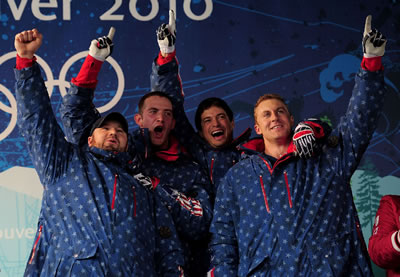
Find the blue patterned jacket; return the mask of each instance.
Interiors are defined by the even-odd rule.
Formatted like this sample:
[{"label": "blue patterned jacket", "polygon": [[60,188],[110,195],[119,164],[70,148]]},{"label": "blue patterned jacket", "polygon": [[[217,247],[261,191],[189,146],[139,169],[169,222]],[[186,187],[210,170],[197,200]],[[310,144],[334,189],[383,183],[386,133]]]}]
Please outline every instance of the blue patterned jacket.
[{"label": "blue patterned jacket", "polygon": [[[158,178],[160,182],[154,190],[157,203],[167,207],[177,230],[179,238],[183,248],[185,259],[185,275],[190,277],[195,276],[203,276],[210,267],[210,257],[207,246],[209,237],[209,228],[212,217],[212,207],[210,199],[210,184],[201,167],[189,157],[185,151],[181,151],[180,145],[171,137],[174,142],[175,149],[171,148],[165,151],[155,151],[151,146],[149,137],[146,129],[139,129],[129,135],[128,151],[134,159],[135,173],[141,173],[147,176]],[[67,139],[76,144],[83,144],[82,138],[87,137],[87,132],[92,123],[100,116],[93,104],[94,89],[82,88],[73,84],[64,97],[60,109],[61,116]]]},{"label": "blue patterned jacket", "polygon": [[[165,227],[163,219],[168,212],[155,205],[154,196],[132,177],[132,170],[128,166],[130,158],[128,153],[114,153],[86,145],[78,146],[67,142],[61,129],[57,124],[50,101],[38,64],[34,63],[32,67],[16,70],[16,95],[18,107],[18,124],[21,134],[25,139],[33,162],[44,188],[41,211],[33,247],[24,276],[161,276],[180,276],[178,265],[183,264],[179,241],[173,237],[167,238],[159,234],[158,227]],[[166,224],[170,224],[171,220],[165,220]],[[175,228],[172,224],[167,228]]]},{"label": "blue patterned jacket", "polygon": [[251,132],[250,128],[246,129],[242,134],[231,143],[225,147],[216,149],[212,147],[195,131],[187,117],[183,107],[184,98],[181,81],[179,74],[179,64],[175,57],[172,61],[162,65],[158,65],[156,61],[157,59],[153,61],[151,74],[150,78],[152,91],[161,91],[167,94],[171,99],[173,103],[174,115],[176,120],[175,131],[180,142],[207,173],[210,181],[213,186],[212,195],[212,199],[214,199],[218,185],[230,167],[239,161],[241,157],[241,153],[240,144],[249,139]]},{"label": "blue patterned jacket", "polygon": [[[210,256],[208,251],[209,233],[209,229],[212,217],[212,207],[210,197],[211,186],[201,167],[188,155],[185,150],[178,142],[172,134],[170,137],[170,146],[168,150],[151,152],[140,166],[140,170],[145,175],[159,178],[160,182],[157,186],[154,191],[157,196],[168,208],[174,220],[176,228],[184,250],[186,259],[185,268],[185,276],[193,277],[198,276],[200,277],[205,276],[210,267]],[[136,141],[147,137],[139,134],[147,133],[145,129],[140,129],[136,131],[134,136]]]},{"label": "blue patterned jacket", "polygon": [[356,82],[346,115],[342,117],[338,127],[333,130],[328,143],[324,146],[320,155],[309,159],[299,159],[289,152],[273,163],[269,159],[263,152],[253,153],[230,169],[219,187],[215,203],[214,216],[211,228],[212,238],[211,245],[214,276],[366,276],[372,276],[370,264],[362,236],[350,185],[350,178],[358,165],[375,129],[383,102],[385,89],[384,85],[383,72],[368,72],[361,69],[356,78]]}]

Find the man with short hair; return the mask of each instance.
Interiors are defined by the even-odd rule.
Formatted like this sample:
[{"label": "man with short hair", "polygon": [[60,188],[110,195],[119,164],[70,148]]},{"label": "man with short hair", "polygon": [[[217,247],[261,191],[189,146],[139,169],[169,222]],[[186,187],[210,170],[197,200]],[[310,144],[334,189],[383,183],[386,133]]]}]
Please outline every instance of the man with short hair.
[{"label": "man with short hair", "polygon": [[358,165],[376,127],[383,104],[385,90],[383,70],[381,59],[384,53],[386,40],[377,30],[371,30],[371,16],[367,16],[365,25],[363,42],[364,56],[360,70],[355,79],[356,84],[346,113],[341,119],[339,125],[331,132],[331,141],[324,146],[320,155],[305,159],[299,159],[293,152],[294,147],[291,135],[294,119],[280,95],[272,94],[261,96],[254,107],[255,131],[262,136],[254,145],[255,149],[248,149],[252,154],[231,168],[227,173],[218,189],[211,228],[212,238],[210,245],[215,268],[209,273],[214,276],[372,276],[371,266],[354,203],[350,182],[351,177]]},{"label": "man with short hair", "polygon": [[225,101],[220,98],[212,97],[204,100],[200,103],[196,111],[195,118],[195,124],[200,136],[213,148],[217,149],[225,146],[229,144],[233,141],[234,120],[232,111]]},{"label": "man with short hair", "polygon": [[[167,211],[156,205],[153,195],[132,176],[133,169],[130,163],[130,155],[126,151],[128,144],[128,123],[120,113],[111,113],[93,122],[86,137],[87,142],[78,146],[66,141],[53,113],[47,90],[34,55],[42,44],[43,36],[34,28],[15,35],[15,47],[17,51],[16,70],[16,96],[18,108],[18,124],[21,134],[25,140],[34,165],[44,188],[41,211],[34,243],[25,272],[25,276],[166,276],[182,276],[183,259],[179,242],[176,238],[176,231]],[[163,236],[159,233],[158,228],[170,229],[170,237]]]},{"label": "man with short hair", "polygon": [[161,92],[150,92],[142,97],[139,103],[139,113],[135,114],[135,121],[141,129],[137,130],[133,136],[137,139],[147,137],[139,134],[149,133],[152,151],[142,162],[140,169],[145,175],[157,178],[152,180],[152,187],[155,193],[168,208],[173,218],[187,258],[185,266],[185,274],[190,277],[200,277],[205,276],[210,266],[210,257],[208,252],[209,228],[212,217],[212,207],[209,194],[211,189],[210,185],[201,167],[188,155],[186,151],[179,143],[172,130],[175,125],[172,104],[167,95]]},{"label": "man with short hair", "polygon": [[[171,10],[169,16],[169,23],[161,25],[157,30],[157,39],[160,50],[159,54],[153,62],[151,76],[151,89],[164,92],[168,94],[173,103],[176,122],[176,131],[179,141],[205,170],[212,185],[212,199],[214,199],[218,186],[227,171],[241,159],[242,149],[241,145],[249,140],[252,129],[248,128],[234,140],[233,133],[235,124],[232,110],[223,99],[215,97],[204,99],[199,105],[196,111],[195,118],[196,132],[188,120],[183,107],[184,97],[179,71],[179,66],[175,50],[176,34],[175,13]],[[330,131],[330,127],[318,120],[310,120],[301,123],[296,130],[297,135],[294,141],[296,146],[295,151],[297,155],[303,158],[308,158],[313,155],[318,143],[322,143]]]},{"label": "man with short hair", "polygon": [[[210,185],[201,167],[193,161],[186,151],[178,142],[173,132],[175,121],[171,102],[167,95],[161,92],[150,92],[141,98],[138,105],[138,112],[134,117],[135,121],[140,128],[131,134],[128,152],[136,154],[136,168],[138,172],[135,176],[155,194],[157,200],[168,208],[170,214],[174,221],[185,255],[185,274],[190,277],[201,276],[205,275],[210,266],[210,259],[207,250],[207,244],[209,237],[208,229],[212,218],[212,207],[210,199]],[[90,125],[99,115],[92,102],[97,76],[103,62],[93,57],[98,56],[100,51],[105,59],[111,52],[108,46],[113,42],[105,40],[105,48],[91,49],[77,77],[73,78],[71,88],[64,97],[60,110],[61,115],[68,139],[77,144]],[[151,179],[144,176],[151,176]]]}]

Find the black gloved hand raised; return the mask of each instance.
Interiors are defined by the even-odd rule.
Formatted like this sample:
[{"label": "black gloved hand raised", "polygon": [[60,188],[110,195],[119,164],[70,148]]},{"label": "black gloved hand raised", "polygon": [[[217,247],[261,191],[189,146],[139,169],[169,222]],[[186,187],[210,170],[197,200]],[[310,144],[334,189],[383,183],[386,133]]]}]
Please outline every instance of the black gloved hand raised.
[{"label": "black gloved hand raised", "polygon": [[158,27],[157,32],[156,30],[158,44],[160,49],[161,53],[170,53],[174,52],[175,48],[176,36],[176,30],[175,15],[173,10],[169,10],[169,22],[168,24],[164,23]]}]

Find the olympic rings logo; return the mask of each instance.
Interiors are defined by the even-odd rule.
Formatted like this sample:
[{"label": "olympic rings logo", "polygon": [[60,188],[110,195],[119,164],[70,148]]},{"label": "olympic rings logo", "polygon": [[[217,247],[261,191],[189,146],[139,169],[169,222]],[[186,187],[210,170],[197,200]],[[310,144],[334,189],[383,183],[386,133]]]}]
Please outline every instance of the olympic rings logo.
[{"label": "olympic rings logo", "polygon": [[[61,96],[65,96],[67,92],[67,88],[70,88],[70,83],[65,80],[69,68],[77,61],[88,56],[88,51],[82,51],[70,57],[61,68],[60,74],[58,80],[54,79],[53,74],[49,66],[44,59],[37,55],[36,54],[37,62],[41,67],[45,74],[47,80],[45,83],[50,97],[55,86],[58,86]],[[15,97],[8,88],[0,84],[0,92],[2,92],[8,100],[11,106],[6,105],[0,101],[0,110],[11,115],[10,121],[8,125],[0,134],[0,142],[4,139],[12,132],[16,125],[17,119],[17,105]],[[116,92],[113,98],[106,104],[97,108],[100,113],[103,113],[113,108],[119,101],[122,97],[125,85],[125,80],[123,72],[117,61],[110,56],[106,60],[113,68],[117,74],[118,84]],[[17,52],[13,51],[6,54],[0,57],[0,65],[11,59],[15,59]]]}]

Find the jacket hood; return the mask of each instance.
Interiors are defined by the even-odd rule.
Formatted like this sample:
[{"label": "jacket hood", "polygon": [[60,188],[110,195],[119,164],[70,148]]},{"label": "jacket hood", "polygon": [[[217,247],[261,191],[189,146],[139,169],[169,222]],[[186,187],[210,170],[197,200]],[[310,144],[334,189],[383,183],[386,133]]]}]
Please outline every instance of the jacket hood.
[{"label": "jacket hood", "polygon": [[[265,151],[265,145],[262,136],[258,136],[258,137],[253,138],[242,144],[241,144],[239,149],[242,150],[242,154],[252,155],[257,154],[264,153]],[[287,148],[286,155],[290,154],[294,155],[296,150],[296,148],[292,140]]]}]

